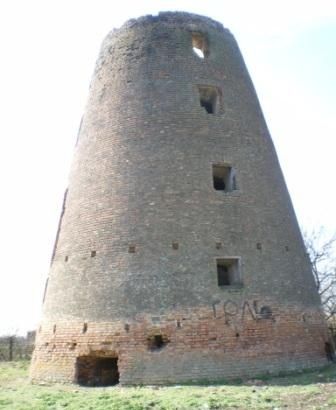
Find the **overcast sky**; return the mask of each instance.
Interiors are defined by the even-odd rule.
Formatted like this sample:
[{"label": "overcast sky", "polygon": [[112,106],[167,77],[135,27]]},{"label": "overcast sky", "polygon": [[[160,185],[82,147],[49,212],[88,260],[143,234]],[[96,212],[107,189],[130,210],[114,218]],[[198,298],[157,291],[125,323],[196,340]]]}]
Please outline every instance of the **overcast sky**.
[{"label": "overcast sky", "polygon": [[111,29],[119,27],[127,19],[168,10],[183,10],[209,16],[219,21],[235,35],[241,49],[256,89],[275,144],[300,225],[309,230],[323,225],[331,232],[336,231],[335,157],[336,115],[336,2],[332,0],[303,1],[193,0],[114,1],[110,0],[0,0],[0,142],[0,178],[1,182],[0,221],[1,261],[0,280],[0,333],[19,331],[36,328],[40,315],[44,283],[48,273],[50,259],[79,122],[84,110],[90,80],[102,40]]}]

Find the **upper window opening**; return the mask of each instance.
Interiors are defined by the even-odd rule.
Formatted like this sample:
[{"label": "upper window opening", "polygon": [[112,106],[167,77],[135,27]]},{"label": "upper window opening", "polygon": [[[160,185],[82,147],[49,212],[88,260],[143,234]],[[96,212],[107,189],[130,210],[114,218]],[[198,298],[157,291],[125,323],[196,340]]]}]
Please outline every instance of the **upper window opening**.
[{"label": "upper window opening", "polygon": [[215,190],[223,191],[226,192],[230,192],[237,189],[236,182],[235,172],[231,166],[218,164],[214,164],[213,167],[213,185]]},{"label": "upper window opening", "polygon": [[240,273],[239,268],[239,258],[229,258],[227,259],[217,259],[217,274],[218,286],[224,286],[241,285]]},{"label": "upper window opening", "polygon": [[208,56],[209,52],[208,47],[208,43],[206,37],[201,33],[197,32],[193,32],[192,35],[192,47],[194,52],[199,58],[203,59]]},{"label": "upper window opening", "polygon": [[218,112],[219,110],[219,93],[217,88],[212,86],[198,86],[200,98],[200,103],[201,107],[203,107],[208,114],[214,114]]},{"label": "upper window opening", "polygon": [[204,54],[202,50],[196,47],[193,47],[193,50],[194,52],[199,58],[204,59]]},{"label": "upper window opening", "polygon": [[129,247],[128,252],[131,253],[135,253],[136,251],[136,246],[134,245],[129,245]]}]

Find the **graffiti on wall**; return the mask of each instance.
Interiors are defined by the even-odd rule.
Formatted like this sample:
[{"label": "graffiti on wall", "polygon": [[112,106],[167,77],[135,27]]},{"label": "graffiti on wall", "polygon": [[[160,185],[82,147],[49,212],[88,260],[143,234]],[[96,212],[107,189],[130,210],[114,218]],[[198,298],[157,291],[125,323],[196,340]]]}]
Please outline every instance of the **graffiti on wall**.
[{"label": "graffiti on wall", "polygon": [[246,300],[241,303],[238,303],[230,299],[225,301],[215,301],[212,305],[213,315],[215,319],[220,319],[224,318],[226,325],[236,321],[242,322],[246,320],[252,320],[256,321],[264,319],[270,319],[274,321],[273,313],[271,307],[266,305],[260,306],[259,302],[255,300],[251,302]]}]

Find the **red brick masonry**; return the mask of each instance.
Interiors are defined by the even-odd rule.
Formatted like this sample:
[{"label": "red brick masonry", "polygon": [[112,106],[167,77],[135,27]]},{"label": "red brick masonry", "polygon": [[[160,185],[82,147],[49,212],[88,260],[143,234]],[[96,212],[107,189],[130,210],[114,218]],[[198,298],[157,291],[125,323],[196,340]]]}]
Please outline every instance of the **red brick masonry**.
[{"label": "red brick masonry", "polygon": [[[260,312],[261,304],[255,301],[244,301],[241,305],[229,300],[207,307],[182,311],[175,310],[164,316],[139,315],[134,321],[120,321],[113,323],[96,322],[92,323],[65,322],[61,323],[43,323],[39,332],[31,369],[32,381],[47,380],[55,382],[76,382],[76,358],[83,356],[106,357],[117,357],[121,384],[159,384],[227,379],[294,369],[320,366],[326,363],[324,344],[328,338],[323,318],[319,312],[299,310],[289,305],[287,311],[281,311],[268,303],[271,308],[264,316]],[[151,340],[156,335],[161,335],[165,345],[156,350],[151,348]]]},{"label": "red brick masonry", "polygon": [[[162,384],[206,380],[217,380],[319,366],[326,363],[327,333],[310,264],[278,159],[251,80],[235,39],[229,31],[216,21],[195,14],[163,12],[156,16],[147,16],[126,22],[120,29],[111,31],[103,42],[90,87],[89,98],[78,135],[68,186],[64,199],[51,266],[45,290],[42,322],[31,367],[31,380],[71,382],[90,385],[125,384]],[[204,50],[204,59],[197,56],[192,49],[197,45]]]}]

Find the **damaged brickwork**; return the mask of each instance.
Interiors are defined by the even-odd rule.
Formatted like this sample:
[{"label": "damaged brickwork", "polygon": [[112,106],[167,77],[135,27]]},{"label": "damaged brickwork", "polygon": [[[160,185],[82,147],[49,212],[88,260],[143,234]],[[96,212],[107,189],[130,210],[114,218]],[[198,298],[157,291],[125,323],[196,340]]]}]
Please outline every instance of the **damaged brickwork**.
[{"label": "damaged brickwork", "polygon": [[73,382],[86,385],[105,385],[103,375],[101,380],[95,372],[95,365],[103,359],[110,359],[110,385],[119,382],[123,384],[162,384],[173,383],[177,380],[188,382],[203,380],[227,379],[265,373],[273,374],[283,370],[301,369],[307,367],[317,367],[325,362],[325,342],[327,338],[323,315],[314,311],[302,313],[296,310],[295,306],[289,307],[288,311],[282,311],[278,307],[268,308],[266,316],[255,301],[245,301],[240,304],[230,300],[221,302],[217,301],[211,306],[189,310],[168,312],[163,316],[137,315],[133,321],[97,322],[88,323],[86,332],[82,333],[83,323],[73,322],[62,322],[53,334],[53,326],[47,324],[40,329],[39,342],[32,364],[32,375],[38,373],[38,379],[52,381]]},{"label": "damaged brickwork", "polygon": [[67,190],[65,196],[49,276],[46,284],[41,325],[38,331],[31,369],[31,381],[71,382],[92,386],[121,384],[161,384],[224,379],[320,366],[326,363],[327,332],[309,263],[281,169],[251,81],[234,38],[221,24],[205,17],[184,13],[164,13],[128,21],[119,29],[111,32],[104,41],[91,84],[88,104],[81,123]]}]

